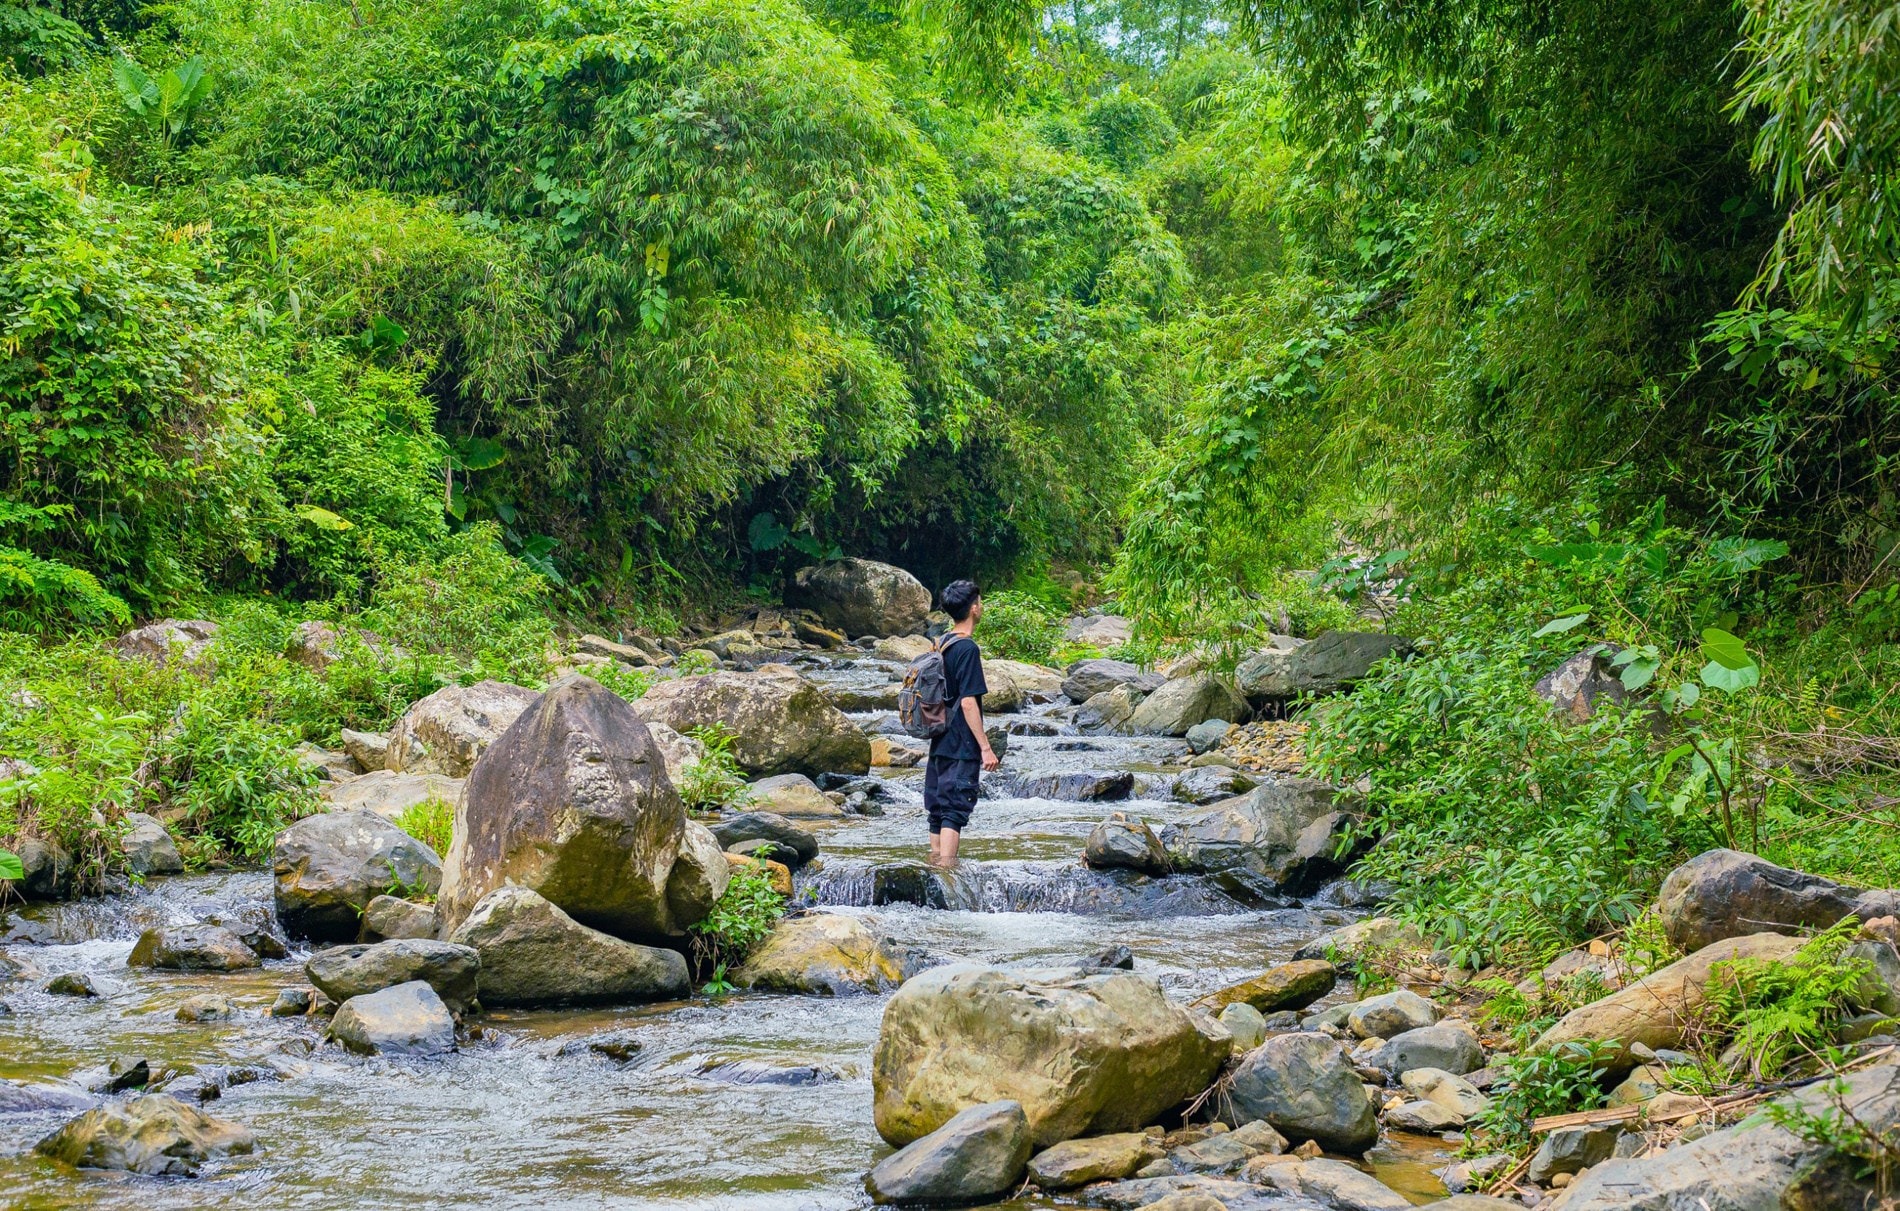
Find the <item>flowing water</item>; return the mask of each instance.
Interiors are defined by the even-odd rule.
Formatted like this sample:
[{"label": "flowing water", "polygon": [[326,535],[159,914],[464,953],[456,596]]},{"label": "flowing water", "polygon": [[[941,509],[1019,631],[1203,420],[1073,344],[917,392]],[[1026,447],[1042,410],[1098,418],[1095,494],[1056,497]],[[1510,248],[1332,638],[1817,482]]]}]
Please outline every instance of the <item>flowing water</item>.
[{"label": "flowing water", "polygon": [[[482,1019],[483,1036],[442,1061],[360,1060],[321,1043],[316,1021],[264,1016],[278,989],[301,982],[301,954],[239,974],[195,975],[126,968],[125,960],[143,927],[270,912],[270,876],[245,873],[161,879],[131,895],[0,914],[4,951],[39,975],[0,986],[0,1076],[35,1082],[66,1081],[113,1057],[145,1057],[155,1069],[227,1066],[246,1076],[205,1109],[254,1129],[259,1150],[192,1179],[151,1179],[65,1170],[30,1151],[67,1114],[0,1114],[0,1205],[23,1208],[385,1207],[825,1209],[867,1207],[861,1175],[888,1150],[872,1129],[870,1063],[885,998],[756,996],[609,1010],[493,1013]],[[1176,740],[1076,736],[1064,725],[1057,736],[1011,735],[1005,776],[1135,770],[1130,800],[1111,804],[1038,798],[984,798],[964,842],[965,868],[944,880],[914,870],[925,844],[920,771],[882,771],[876,799],[885,814],[820,825],[821,863],[799,876],[799,896],[870,920],[895,940],[942,958],[1045,965],[1124,946],[1176,996],[1184,1000],[1254,974],[1353,914],[1318,900],[1304,905],[1184,876],[1161,880],[1084,870],[1078,859],[1089,829],[1112,809],[1133,812],[1159,825],[1189,809],[1166,798],[1187,748]],[[1437,1139],[1391,1140],[1371,1156],[1378,1175],[1419,1203],[1445,1194],[1428,1170],[1447,1161]],[[222,991],[246,1009],[235,1021],[182,1024],[172,1013],[188,994]],[[89,972],[104,992],[97,1000],[53,996],[37,990],[47,977],[71,971]],[[890,678],[889,665],[812,669],[820,679],[861,686]],[[586,1046],[603,1035],[639,1044],[625,1062]],[[1061,724],[1065,711],[1033,706],[1018,720]],[[1061,1206],[1035,1197],[1010,1207]]]}]

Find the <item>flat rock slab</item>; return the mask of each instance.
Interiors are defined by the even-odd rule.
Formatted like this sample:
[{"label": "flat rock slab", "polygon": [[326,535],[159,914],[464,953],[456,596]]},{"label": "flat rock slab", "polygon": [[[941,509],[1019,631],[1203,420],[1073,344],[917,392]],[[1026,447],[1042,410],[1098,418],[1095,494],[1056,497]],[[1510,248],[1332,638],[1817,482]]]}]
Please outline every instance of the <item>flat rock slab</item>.
[{"label": "flat rock slab", "polygon": [[211,1117],[165,1094],[148,1094],[89,1110],[37,1144],[38,1152],[74,1167],[126,1171],[149,1176],[195,1176],[203,1164],[223,1157],[250,1153],[255,1147],[255,1136],[243,1125]]},{"label": "flat rock slab", "polygon": [[1304,1008],[1331,992],[1338,975],[1332,964],[1324,960],[1295,960],[1272,968],[1252,979],[1222,989],[1208,997],[1208,1006],[1217,1011],[1234,1004],[1246,1004],[1262,1013]]},{"label": "flat rock slab", "polygon": [[317,952],[305,963],[305,973],[315,987],[340,1004],[355,997],[415,981],[425,981],[453,1012],[462,1012],[475,1001],[482,959],[472,947],[430,939],[397,939],[375,943],[336,947]]},{"label": "flat rock slab", "polygon": [[1035,1155],[1029,1162],[1029,1177],[1045,1190],[1066,1190],[1105,1180],[1114,1181],[1129,1178],[1140,1168],[1164,1156],[1159,1137],[1140,1132],[1130,1132],[1068,1140],[1054,1145]]},{"label": "flat rock slab", "polygon": [[127,966],[190,971],[232,971],[260,966],[259,956],[235,933],[225,927],[209,925],[149,929],[143,933],[127,960]]}]

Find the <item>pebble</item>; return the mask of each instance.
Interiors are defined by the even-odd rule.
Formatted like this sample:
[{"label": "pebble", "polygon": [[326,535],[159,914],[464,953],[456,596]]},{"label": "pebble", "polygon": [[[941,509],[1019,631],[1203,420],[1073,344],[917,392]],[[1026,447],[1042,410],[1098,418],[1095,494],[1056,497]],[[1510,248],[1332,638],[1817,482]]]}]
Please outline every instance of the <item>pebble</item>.
[{"label": "pebble", "polygon": [[1293,721],[1262,721],[1232,727],[1219,745],[1219,752],[1232,759],[1236,767],[1249,771],[1298,774],[1304,770],[1307,724]]}]

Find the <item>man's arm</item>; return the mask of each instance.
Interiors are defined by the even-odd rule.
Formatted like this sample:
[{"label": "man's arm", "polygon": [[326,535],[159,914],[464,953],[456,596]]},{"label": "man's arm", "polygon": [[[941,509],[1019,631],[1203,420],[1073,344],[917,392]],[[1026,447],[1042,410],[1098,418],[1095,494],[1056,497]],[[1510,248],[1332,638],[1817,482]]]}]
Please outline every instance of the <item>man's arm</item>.
[{"label": "man's arm", "polygon": [[982,714],[979,700],[972,696],[965,696],[960,701],[960,708],[966,721],[980,748],[982,767],[986,770],[994,770],[1000,767],[1000,760],[994,752],[984,729]]}]

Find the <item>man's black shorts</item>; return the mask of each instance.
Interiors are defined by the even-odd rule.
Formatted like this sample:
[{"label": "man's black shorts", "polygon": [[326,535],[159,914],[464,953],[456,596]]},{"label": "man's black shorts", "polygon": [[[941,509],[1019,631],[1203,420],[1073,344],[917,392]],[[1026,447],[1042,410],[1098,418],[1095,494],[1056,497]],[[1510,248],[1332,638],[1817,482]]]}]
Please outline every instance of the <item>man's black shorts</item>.
[{"label": "man's black shorts", "polygon": [[962,832],[967,826],[978,796],[981,767],[981,759],[958,759],[932,756],[927,762],[924,792],[924,802],[928,816],[930,832],[934,834],[946,829]]}]

